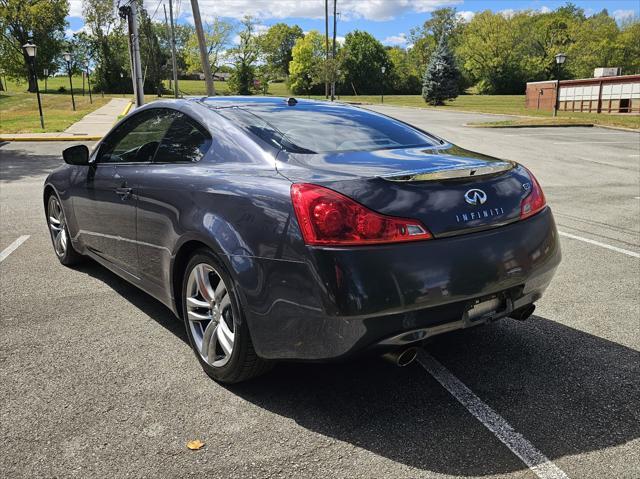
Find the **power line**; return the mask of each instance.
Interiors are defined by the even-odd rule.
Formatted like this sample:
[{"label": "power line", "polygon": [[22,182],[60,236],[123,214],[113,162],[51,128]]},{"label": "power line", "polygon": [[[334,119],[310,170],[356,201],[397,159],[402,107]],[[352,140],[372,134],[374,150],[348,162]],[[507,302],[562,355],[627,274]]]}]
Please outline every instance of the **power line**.
[{"label": "power line", "polygon": [[152,21],[155,17],[161,4],[163,3],[163,0],[159,0],[159,1],[153,14],[150,18],[150,21]]}]

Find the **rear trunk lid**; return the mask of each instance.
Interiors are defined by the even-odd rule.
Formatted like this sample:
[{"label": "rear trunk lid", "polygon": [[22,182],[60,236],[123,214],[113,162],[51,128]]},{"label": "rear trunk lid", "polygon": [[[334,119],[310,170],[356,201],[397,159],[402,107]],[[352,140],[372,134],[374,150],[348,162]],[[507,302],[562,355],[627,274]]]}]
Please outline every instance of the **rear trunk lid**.
[{"label": "rear trunk lid", "polygon": [[303,154],[286,154],[278,157],[278,170],[292,181],[312,183],[327,187],[339,192],[382,214],[421,220],[435,237],[455,235],[499,226],[519,219],[521,201],[528,193],[531,186],[529,177],[525,169],[513,162],[500,160],[472,152],[450,145],[444,145],[434,148],[391,149],[311,155]]}]

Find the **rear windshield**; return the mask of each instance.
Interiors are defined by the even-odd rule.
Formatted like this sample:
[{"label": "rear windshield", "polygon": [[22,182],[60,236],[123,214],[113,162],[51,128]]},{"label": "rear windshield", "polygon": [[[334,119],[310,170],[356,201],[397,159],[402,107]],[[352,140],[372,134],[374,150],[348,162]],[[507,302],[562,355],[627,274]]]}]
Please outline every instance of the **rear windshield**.
[{"label": "rear windshield", "polygon": [[329,105],[317,105],[309,106],[299,104],[295,106],[265,105],[216,109],[219,114],[232,121],[273,146],[294,153],[316,153],[386,149],[392,148],[434,146],[440,144],[439,140],[396,120],[363,109]]}]

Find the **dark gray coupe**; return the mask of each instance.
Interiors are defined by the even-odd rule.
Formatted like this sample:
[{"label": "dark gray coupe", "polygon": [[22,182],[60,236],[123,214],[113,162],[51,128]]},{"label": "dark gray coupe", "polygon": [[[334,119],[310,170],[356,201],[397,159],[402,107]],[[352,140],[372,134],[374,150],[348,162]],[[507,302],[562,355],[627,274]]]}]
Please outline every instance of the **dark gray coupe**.
[{"label": "dark gray coupe", "polygon": [[561,256],[554,219],[537,180],[520,164],[466,151],[417,128],[362,108],[335,103],[273,98],[216,97],[154,102],[125,117],[91,152],[82,144],[63,151],[66,164],[51,173],[44,184],[44,205],[55,253],[65,266],[88,256],[164,303],[185,323],[190,342],[205,373],[222,382],[240,382],[265,370],[275,360],[333,360],[368,351],[392,354],[401,365],[411,361],[414,346],[435,334],[486,323],[506,316],[525,320],[553,277]]}]

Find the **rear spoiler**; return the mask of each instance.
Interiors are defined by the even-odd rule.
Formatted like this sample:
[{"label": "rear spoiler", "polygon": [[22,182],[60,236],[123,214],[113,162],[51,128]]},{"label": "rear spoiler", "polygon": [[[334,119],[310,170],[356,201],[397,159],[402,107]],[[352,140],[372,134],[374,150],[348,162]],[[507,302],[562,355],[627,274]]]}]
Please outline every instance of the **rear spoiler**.
[{"label": "rear spoiler", "polygon": [[379,175],[379,178],[390,181],[402,182],[421,181],[430,181],[483,176],[490,175],[510,170],[515,167],[515,163],[508,161],[498,161],[478,166],[458,165],[453,165],[449,167],[436,166],[436,167],[417,170],[402,171],[383,175]]}]

